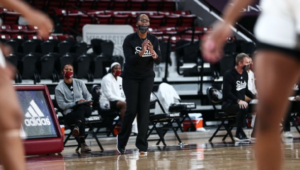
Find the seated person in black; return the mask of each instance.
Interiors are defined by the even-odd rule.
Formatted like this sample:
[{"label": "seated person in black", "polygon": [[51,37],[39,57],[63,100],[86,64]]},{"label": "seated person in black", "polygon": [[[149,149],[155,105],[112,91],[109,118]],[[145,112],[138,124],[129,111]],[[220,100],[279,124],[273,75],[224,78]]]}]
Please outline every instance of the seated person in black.
[{"label": "seated person in black", "polygon": [[73,78],[73,66],[68,64],[64,66],[62,73],[64,77],[64,81],[60,81],[55,89],[55,95],[57,103],[59,108],[63,110],[65,117],[65,121],[67,125],[71,125],[72,129],[72,134],[75,138],[81,148],[81,152],[89,152],[92,150],[85,144],[85,118],[91,116],[91,109],[92,101],[85,104],[82,102],[91,101],[91,96],[87,89],[85,84],[80,80]]},{"label": "seated person in black", "polygon": [[245,100],[245,96],[249,97],[251,99],[253,98],[253,94],[249,91],[248,86],[248,75],[246,71],[249,67],[249,57],[247,54],[241,53],[237,55],[236,60],[236,64],[235,68],[232,69],[227,71],[224,75],[223,82],[223,98],[222,109],[227,113],[231,114],[235,114],[237,115],[236,122],[237,129],[236,130],[236,134],[234,139],[237,141],[244,141],[248,140],[247,136],[243,130],[243,126],[245,125],[245,120],[247,113],[248,108],[248,104]]}]

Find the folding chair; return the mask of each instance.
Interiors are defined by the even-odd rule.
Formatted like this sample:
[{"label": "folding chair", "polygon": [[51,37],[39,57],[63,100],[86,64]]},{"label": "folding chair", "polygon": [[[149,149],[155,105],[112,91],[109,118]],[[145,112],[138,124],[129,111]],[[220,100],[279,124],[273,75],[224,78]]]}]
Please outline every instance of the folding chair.
[{"label": "folding chair", "polygon": [[[222,96],[221,92],[217,89],[212,87],[208,87],[207,90],[207,94],[209,101],[212,105],[214,109],[215,118],[221,121],[221,124],[219,124],[216,130],[209,140],[210,143],[212,141],[214,137],[223,137],[222,141],[223,140],[224,142],[228,135],[231,139],[233,143],[234,141],[233,137],[232,132],[231,132],[234,126],[233,124],[230,124],[230,121],[235,121],[236,117],[236,115],[232,115],[225,113],[227,112],[218,111],[218,109],[216,107],[217,104],[221,104],[222,102]],[[227,133],[224,135],[217,135],[217,133],[221,130],[226,130]],[[224,127],[224,129],[220,129],[223,127]]]},{"label": "folding chair", "polygon": [[300,135],[299,123],[299,119],[298,121],[299,115],[299,109],[300,105],[299,107],[300,103],[297,101],[292,101],[291,104],[292,110],[291,108],[291,113],[287,113],[290,114],[291,114],[291,119],[293,123],[293,124]]},{"label": "folding chair", "polygon": [[98,113],[101,117],[101,122],[102,120],[101,126],[98,126],[96,132],[97,133],[101,133],[98,131],[102,128],[106,128],[106,130],[105,132],[108,138],[109,137],[111,133],[113,136],[117,136],[116,135],[114,132],[114,130],[116,126],[120,121],[120,119],[115,120],[116,116],[120,116],[119,112],[114,110],[104,110],[100,108],[100,104],[99,101],[101,93],[100,91],[101,87],[100,85],[93,85],[91,89],[91,94],[94,102],[93,103],[93,109],[98,111]]},{"label": "folding chair", "polygon": [[[91,134],[92,136],[96,141],[101,151],[105,151],[104,150],[99,140],[98,139],[96,131],[93,130],[97,128],[101,125],[102,122],[99,116],[92,116],[88,118],[86,118],[85,127],[86,128],[88,128],[88,132],[86,132],[85,137],[86,139],[88,135]],[[76,151],[78,151],[81,146],[79,145],[66,145],[66,144],[71,137],[72,133],[71,133],[75,125],[67,125],[65,122],[65,127],[66,129],[70,129],[71,132],[70,133],[66,135],[64,142],[64,147],[66,147],[77,146]],[[57,103],[55,99],[53,102],[54,106],[56,106],[58,112],[60,112],[63,116],[64,121],[65,119],[65,114],[64,114],[62,109],[59,108]]]},{"label": "folding chair", "polygon": [[[164,113],[158,114],[150,114],[150,125],[152,125],[152,127],[149,131],[147,137],[147,138],[149,142],[149,137],[152,133],[155,130],[159,138],[156,144],[157,145],[159,145],[161,141],[165,147],[166,145],[164,137],[165,135],[169,130],[170,129],[172,129],[179,143],[179,145],[182,145],[183,144],[178,134],[177,133],[178,128],[180,127],[179,122],[180,117],[179,114],[180,113],[176,114],[173,113],[167,114],[164,109],[156,94],[152,92],[152,93],[156,98],[155,100],[151,101],[151,105],[155,104],[157,102],[163,112]],[[158,123],[159,125],[161,123],[166,123],[162,126],[164,127],[158,127]],[[174,127],[173,124],[175,122],[179,125],[176,127]],[[153,139],[156,140],[158,139]]]}]

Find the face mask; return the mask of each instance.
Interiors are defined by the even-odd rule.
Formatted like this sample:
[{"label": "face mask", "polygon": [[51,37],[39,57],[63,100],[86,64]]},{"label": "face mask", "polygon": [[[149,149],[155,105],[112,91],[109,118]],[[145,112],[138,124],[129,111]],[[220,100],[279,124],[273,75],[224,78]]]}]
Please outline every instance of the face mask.
[{"label": "face mask", "polygon": [[249,70],[250,66],[251,65],[245,65],[241,68],[245,71],[246,70]]},{"label": "face mask", "polygon": [[138,29],[142,34],[143,32],[143,34],[147,32],[149,28],[149,26],[142,26],[138,25]]},{"label": "face mask", "polygon": [[116,77],[121,75],[121,70],[116,70],[118,71],[115,71],[113,75],[116,76]]},{"label": "face mask", "polygon": [[67,79],[69,79],[73,77],[73,72],[67,71],[66,73],[65,71],[64,77]]}]

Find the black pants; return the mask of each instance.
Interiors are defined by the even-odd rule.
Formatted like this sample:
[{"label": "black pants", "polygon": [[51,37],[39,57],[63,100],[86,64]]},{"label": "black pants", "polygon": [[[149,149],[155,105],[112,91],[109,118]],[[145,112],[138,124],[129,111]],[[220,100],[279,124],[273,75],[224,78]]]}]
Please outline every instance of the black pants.
[{"label": "black pants", "polygon": [[294,103],[292,103],[292,104],[288,110],[288,112],[287,112],[284,120],[284,124],[283,128],[284,132],[288,132],[291,131],[291,127],[290,123],[291,119],[291,113],[293,112],[297,112],[297,107],[295,106],[299,106]]},{"label": "black pants", "polygon": [[286,115],[284,122],[284,129],[283,127],[284,131],[285,132],[290,132],[291,130],[290,120],[291,118],[291,112],[288,112]]},{"label": "black pants", "polygon": [[245,126],[247,111],[248,113],[248,108],[244,109],[241,109],[238,104],[237,104],[225,103],[227,104],[223,104],[223,111],[229,114],[236,114],[236,125],[237,129],[236,132],[236,137],[242,138],[240,137],[246,137],[246,135],[243,130],[244,125]]},{"label": "black pants", "polygon": [[65,116],[65,120],[68,126],[74,124],[79,127],[79,136],[84,136],[85,134],[85,118],[90,116],[92,111],[90,106],[89,105],[81,104],[83,105],[79,105],[73,108],[73,111],[69,113]]},{"label": "black pants", "polygon": [[287,132],[291,130],[290,127],[291,127],[290,123],[291,119],[291,113],[299,113],[300,109],[300,102],[296,101],[292,101],[294,102],[291,102],[291,105],[286,115],[284,122],[284,132]]},{"label": "black pants", "polygon": [[132,124],[137,114],[138,134],[136,140],[136,147],[141,151],[147,151],[148,147],[147,136],[149,121],[150,97],[153,86],[154,81],[154,77],[147,77],[147,78],[137,80],[136,79],[123,78],[123,87],[126,98],[126,111],[125,113],[121,131],[118,135],[118,143],[119,147],[124,148],[126,147],[129,138],[132,130]]}]

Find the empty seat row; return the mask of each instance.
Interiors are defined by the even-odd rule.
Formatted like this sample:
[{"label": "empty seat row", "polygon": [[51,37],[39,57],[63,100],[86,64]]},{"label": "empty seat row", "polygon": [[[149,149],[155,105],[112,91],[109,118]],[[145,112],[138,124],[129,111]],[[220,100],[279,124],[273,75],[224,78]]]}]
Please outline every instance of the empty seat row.
[{"label": "empty seat row", "polygon": [[[64,32],[67,32],[71,30],[74,30],[80,33],[81,33],[83,26],[87,24],[116,24],[125,25],[127,24],[136,27],[136,16],[122,15],[94,15],[94,16],[82,14],[74,14],[70,15],[66,15],[68,16],[63,15],[57,16],[56,21],[56,22],[60,23],[61,26]],[[177,26],[183,26],[190,27],[194,25],[194,21],[197,17],[194,15],[174,15],[166,16],[159,15],[155,16],[149,16],[150,20],[150,25],[154,28],[158,28],[162,26],[168,26],[172,27]]]},{"label": "empty seat row", "polygon": [[13,53],[17,54],[20,56],[25,55],[31,53],[38,53],[42,54],[55,53],[61,54],[70,53],[82,54],[86,52],[88,48],[87,44],[83,42],[76,43],[76,41],[72,40],[59,41],[57,40],[47,40],[43,41],[39,40],[27,40],[25,41],[21,40],[11,39],[4,42],[7,44],[11,46],[13,51]]},{"label": "empty seat row", "polygon": [[55,15],[65,15],[70,14],[68,15],[79,14],[96,15],[100,14],[111,15],[130,15],[135,16],[138,14],[143,13],[149,15],[149,16],[154,15],[189,15],[192,13],[189,11],[184,11],[180,10],[174,11],[165,11],[167,10],[159,11],[140,11],[130,10],[126,11],[114,10],[106,10],[108,9],[102,10],[93,10],[75,9],[73,8],[68,10],[63,8],[54,8],[52,9]]},{"label": "empty seat row", "polygon": [[185,34],[190,35],[192,34],[201,35],[205,34],[206,32],[212,30],[212,28],[210,27],[196,27],[198,26],[192,27],[183,26],[180,26],[176,27],[163,27],[153,28],[149,28],[150,33],[151,33],[158,36],[163,35],[181,35]]},{"label": "empty seat row", "polygon": [[54,82],[58,82],[63,77],[61,73],[63,66],[67,64],[72,64],[74,67],[74,77],[83,79],[87,79],[88,81],[92,81],[96,78],[102,78],[106,72],[106,67],[109,67],[111,63],[117,61],[121,63],[123,62],[123,58],[120,56],[114,56],[92,55],[84,54],[80,55],[68,53],[64,55],[53,54],[51,53],[44,55],[30,53],[20,58],[16,54],[11,54],[7,60],[15,64],[18,71],[15,78],[15,83],[22,83],[22,80],[26,79],[26,80],[30,79],[37,83],[41,81],[41,79],[50,79]]},{"label": "empty seat row", "polygon": [[17,24],[18,24],[19,19],[21,15],[17,12],[9,10],[4,8],[0,8],[0,15],[2,20],[2,24],[8,25]]},{"label": "empty seat row", "polygon": [[0,33],[11,33],[28,34],[35,34],[37,33],[37,29],[39,29],[35,26],[27,25],[18,25],[14,24],[12,25],[1,25],[0,28]]},{"label": "empty seat row", "polygon": [[[8,34],[2,34],[1,32],[0,36],[0,40],[5,42],[6,41],[12,39],[18,39],[19,41],[30,40],[46,40],[41,37],[41,36],[33,34],[25,34],[27,35],[19,34],[12,34],[6,33]],[[58,34],[56,35],[50,35],[47,40],[55,40],[62,41],[70,39],[74,39],[72,35],[64,34]]]},{"label": "empty seat row", "polygon": [[29,3],[38,8],[46,11],[50,9],[49,8],[53,7],[60,8],[66,8],[74,6],[78,8],[87,10],[91,9],[104,10],[110,9],[108,10],[157,10],[155,11],[163,10],[167,10],[172,11],[176,10],[177,5],[175,0],[29,0]]},{"label": "empty seat row", "polygon": [[[116,61],[122,64],[123,62],[123,56],[113,56],[114,45],[112,41],[106,40],[97,39],[93,39],[91,42],[94,53],[87,54],[88,47],[86,43],[82,42],[66,41],[62,41],[55,45],[56,41],[50,40],[43,41],[39,42],[38,41],[30,40],[25,41],[22,45],[23,49],[22,53],[12,53],[8,59],[19,71],[16,77],[16,83],[22,82],[22,79],[32,79],[36,82],[38,82],[42,79],[52,79],[52,81],[59,81],[62,77],[60,74],[61,70],[65,64],[73,64],[76,71],[75,74],[78,78],[85,78],[90,81],[93,81],[94,78],[102,78],[106,71],[106,67],[110,66],[111,62]],[[11,40],[6,42],[13,47],[18,44],[18,40]],[[41,52],[37,53],[38,44]],[[57,51],[54,49],[57,48]]]}]

